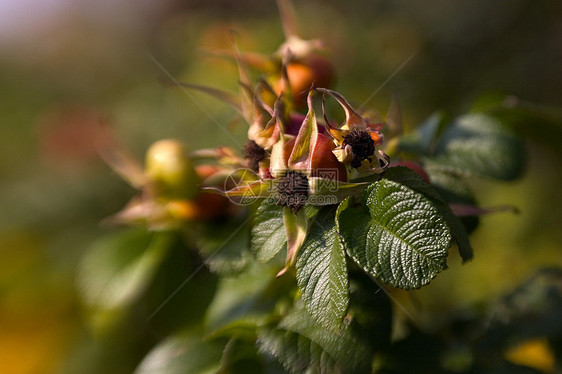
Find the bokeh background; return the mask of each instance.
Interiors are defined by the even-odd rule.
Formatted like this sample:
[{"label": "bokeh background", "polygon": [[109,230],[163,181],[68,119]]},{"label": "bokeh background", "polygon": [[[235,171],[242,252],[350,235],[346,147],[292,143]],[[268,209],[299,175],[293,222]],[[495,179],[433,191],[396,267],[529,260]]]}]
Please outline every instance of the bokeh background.
[{"label": "bokeh background", "polygon": [[[232,64],[208,52],[229,47],[229,30],[235,30],[241,49],[270,53],[284,40],[274,0],[169,0],[165,1],[1,0],[0,11],[0,373],[87,372],[88,357],[108,360],[103,372],[130,373],[142,352],[116,346],[102,355],[75,283],[77,264],[95,239],[114,229],[100,226],[100,221],[120,209],[134,192],[98,158],[94,144],[99,131],[109,131],[141,160],[145,149],[156,139],[175,137],[193,149],[236,144],[214,122],[222,123],[241,142],[247,129],[230,107],[196,92],[193,99],[178,89],[159,83],[167,72],[179,80],[237,90],[237,70]],[[466,111],[481,95],[513,95],[548,114],[543,121],[531,121],[516,129],[526,141],[528,160],[524,179],[508,183],[470,181],[482,206],[510,204],[519,208],[520,214],[504,213],[484,217],[472,237],[476,258],[464,267],[454,253],[449,260],[450,269],[439,276],[430,286],[402,297],[420,321],[429,327],[452,310],[476,310],[498,295],[510,291],[543,266],[562,266],[562,173],[562,3],[557,0],[362,1],[310,0],[295,4],[302,37],[322,39],[331,50],[338,72],[337,90],[358,104],[377,91],[367,105],[384,113],[393,95],[400,97],[406,127],[411,129],[438,109],[455,116]]]}]

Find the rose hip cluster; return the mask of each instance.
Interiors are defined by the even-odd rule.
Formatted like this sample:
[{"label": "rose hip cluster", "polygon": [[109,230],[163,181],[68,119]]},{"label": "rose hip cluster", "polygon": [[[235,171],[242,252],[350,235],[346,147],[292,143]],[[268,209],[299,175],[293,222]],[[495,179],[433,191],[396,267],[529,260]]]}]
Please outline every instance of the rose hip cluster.
[{"label": "rose hip cluster", "polygon": [[[381,149],[383,141],[382,131],[385,124],[382,120],[373,122],[363,116],[340,94],[329,87],[333,80],[333,67],[330,61],[325,57],[318,41],[306,41],[292,35],[273,56],[269,56],[269,63],[255,63],[258,59],[254,53],[250,57],[239,52],[235,53],[241,75],[240,109],[249,125],[248,139],[242,150],[243,163],[231,161],[223,167],[242,175],[231,188],[222,188],[215,186],[206,186],[202,190],[219,193],[235,202],[267,198],[283,208],[283,217],[287,240],[287,255],[286,266],[279,274],[283,274],[294,264],[298,251],[305,239],[308,225],[303,208],[306,204],[315,205],[330,205],[339,203],[348,196],[360,193],[373,179],[368,177],[381,174],[389,165],[390,159]],[[344,110],[345,119],[342,124],[329,120],[325,101],[330,98]],[[250,81],[248,67],[277,66],[278,72],[262,71],[257,83]],[[254,172],[240,174],[240,165]],[[317,115],[316,108],[321,106],[321,113]]]},{"label": "rose hip cluster", "polygon": [[[248,124],[248,140],[240,151],[225,147],[189,152],[176,140],[165,140],[157,142],[148,150],[144,169],[115,148],[105,154],[108,162],[140,192],[124,209],[112,218],[113,222],[145,224],[151,229],[171,229],[189,222],[232,216],[244,210],[241,203],[266,198],[282,207],[287,240],[287,255],[286,266],[279,274],[283,274],[294,264],[298,251],[305,239],[308,225],[303,208],[306,204],[317,205],[337,204],[347,197],[359,193],[388,167],[390,159],[382,150],[384,121],[380,120],[372,121],[362,115],[339,93],[331,89],[334,80],[334,68],[318,40],[304,40],[291,33],[276,52],[268,56],[240,52],[235,49],[234,56],[240,72],[240,95],[224,94],[216,95],[220,90],[191,85],[185,85],[224,98],[240,112]],[[340,107],[346,116],[342,124],[329,120],[326,105],[328,99]],[[322,108],[319,114],[314,108]]]}]

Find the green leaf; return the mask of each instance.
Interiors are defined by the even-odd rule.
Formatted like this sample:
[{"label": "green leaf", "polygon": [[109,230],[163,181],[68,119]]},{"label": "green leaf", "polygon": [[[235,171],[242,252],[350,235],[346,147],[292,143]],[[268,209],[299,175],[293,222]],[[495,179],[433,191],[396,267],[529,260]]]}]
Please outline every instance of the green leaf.
[{"label": "green leaf", "polygon": [[462,222],[447,206],[444,206],[439,209],[443,215],[451,231],[453,239],[457,245],[463,262],[470,261],[473,257],[473,249],[470,243],[469,239],[468,234]]},{"label": "green leaf", "polygon": [[262,262],[266,262],[272,259],[280,251],[286,247],[286,237],[283,220],[282,207],[272,204],[265,200],[257,210],[252,230],[251,249],[254,253],[258,261]]},{"label": "green leaf", "polygon": [[431,187],[435,189],[444,200],[449,203],[471,204],[474,205],[476,204],[472,191],[464,179],[464,178],[449,171],[427,165],[425,169],[429,176],[430,177]]},{"label": "green leaf", "polygon": [[435,145],[437,140],[440,136],[447,125],[446,120],[444,113],[440,112],[435,112],[421,124],[418,130],[420,144],[427,153],[431,153],[432,150]]},{"label": "green leaf", "polygon": [[421,193],[432,202],[433,206],[437,209],[448,225],[454,240],[457,244],[459,251],[464,262],[473,258],[473,250],[469,240],[468,235],[461,220],[452,212],[449,206],[441,197],[438,192],[429,185],[412,170],[406,167],[394,167],[386,170],[384,177],[404,185],[411,189]]},{"label": "green leaf", "polygon": [[206,337],[212,339],[219,337],[232,338],[239,338],[247,340],[256,337],[258,328],[264,323],[258,318],[251,318],[253,317],[243,318],[243,317],[234,321],[221,326],[212,332],[212,333]]},{"label": "green leaf", "polygon": [[350,328],[345,328],[339,331],[328,330],[315,323],[314,319],[308,314],[304,308],[298,304],[281,322],[278,326],[264,328],[259,332],[258,341],[261,351],[271,354],[290,372],[297,373],[369,373],[372,354],[367,344],[352,334]]},{"label": "green leaf", "polygon": [[264,371],[262,360],[255,343],[255,339],[251,340],[231,339],[227,344],[222,355],[221,362],[220,373],[236,374],[259,373],[263,373]]},{"label": "green leaf", "polygon": [[226,276],[240,272],[247,264],[249,257],[250,232],[249,225],[249,218],[245,221],[238,220],[225,223],[209,223],[201,225],[198,230],[199,236],[197,242],[198,248],[211,272]]},{"label": "green leaf", "polygon": [[348,279],[344,249],[336,229],[334,220],[335,208],[323,208],[310,224],[310,231],[300,253],[296,264],[297,274],[296,278],[307,310],[318,323],[327,328],[337,329],[341,324],[349,303],[348,290]]},{"label": "green leaf", "polygon": [[388,167],[383,176],[385,178],[394,181],[406,186],[411,189],[419,192],[423,194],[427,197],[433,200],[443,202],[442,198],[436,190],[430,185],[423,180],[416,172],[409,168],[404,166]]},{"label": "green leaf", "polygon": [[217,341],[203,341],[199,334],[185,332],[169,337],[155,347],[143,360],[135,371],[135,374],[207,374],[216,373],[220,366],[220,361],[225,343]]},{"label": "green leaf", "polygon": [[491,339],[495,342],[501,339],[506,342],[543,336],[557,338],[562,332],[562,320],[559,315],[562,308],[562,269],[558,267],[544,267],[537,270],[526,280],[512,291],[502,296],[490,306],[489,314],[490,321],[487,339]]},{"label": "green leaf", "polygon": [[200,256],[196,254],[196,249],[186,242],[185,233],[171,233],[172,239],[168,254],[159,268],[150,286],[134,306],[134,311],[142,323],[148,323],[151,329],[159,332],[160,337],[177,330],[180,327],[195,326],[200,323],[217,289],[218,280],[202,262]]},{"label": "green leaf", "polygon": [[[562,308],[562,270],[558,267],[547,267],[539,269],[521,284],[514,289],[489,303],[484,324],[481,319],[473,321],[475,326],[472,330],[482,329],[479,339],[480,352],[485,352],[486,362],[496,362],[494,373],[534,373],[559,372],[557,364],[561,354],[560,338],[562,331],[562,320],[559,315]],[[510,356],[511,360],[513,352],[505,354],[517,346],[533,340],[539,342],[544,342],[544,348],[541,357],[546,357],[553,355],[556,360],[552,360],[552,370],[532,370],[525,366],[516,366],[503,360]]]},{"label": "green leaf", "polygon": [[393,302],[390,297],[383,296],[384,291],[382,285],[374,284],[373,279],[353,262],[349,262],[349,291],[350,305],[347,314],[352,316],[350,327],[357,335],[369,341],[374,350],[386,350],[390,346],[393,327]]},{"label": "green leaf", "polygon": [[336,217],[339,231],[343,237],[348,255],[371,276],[399,288],[408,289],[418,288],[430,282],[438,273],[446,268],[447,249],[450,245],[451,235],[448,227],[441,215],[433,205],[425,196],[394,181],[384,179],[374,183],[365,190],[362,201],[362,206],[358,208],[351,206],[349,198],[340,204]]},{"label": "green leaf", "polygon": [[81,262],[78,275],[79,288],[86,303],[97,308],[108,309],[128,305],[139,297],[149,284],[167,252],[170,241],[169,235],[165,233],[149,233],[143,230],[132,230],[106,237],[95,243]]},{"label": "green leaf", "polygon": [[462,175],[474,175],[505,180],[512,180],[520,176],[523,170],[525,157],[523,144],[512,131],[505,127],[498,121],[492,117],[482,114],[471,114],[461,116],[447,128],[436,145],[434,157],[425,161],[431,165]]},{"label": "green leaf", "polygon": [[294,279],[288,277],[274,278],[279,268],[277,264],[262,264],[253,262],[240,274],[235,277],[225,277],[221,279],[213,301],[207,309],[205,319],[205,327],[214,335],[221,335],[228,331],[232,332],[236,330],[243,333],[254,326],[262,326],[271,315],[278,304],[282,303],[293,294],[295,290]]},{"label": "green leaf", "polygon": [[560,107],[534,103],[521,100],[511,96],[505,97],[490,100],[483,97],[483,101],[490,101],[487,103],[476,103],[474,110],[481,110],[498,119],[503,123],[510,126],[515,132],[524,134],[525,138],[529,138],[546,146],[555,152],[560,158],[561,154],[560,142],[562,141],[562,111]]},{"label": "green leaf", "polygon": [[[449,171],[430,167],[432,166],[426,166],[426,170],[430,177],[431,185],[448,204],[455,204],[478,205],[470,188],[465,180],[461,176],[454,174]],[[475,216],[458,218],[461,222],[466,233],[469,234],[477,228],[479,223],[479,217]]]},{"label": "green leaf", "polygon": [[425,155],[431,154],[437,140],[446,126],[445,115],[440,112],[436,112],[420,124],[414,133],[403,136],[399,138],[399,146],[402,151],[415,153]]}]

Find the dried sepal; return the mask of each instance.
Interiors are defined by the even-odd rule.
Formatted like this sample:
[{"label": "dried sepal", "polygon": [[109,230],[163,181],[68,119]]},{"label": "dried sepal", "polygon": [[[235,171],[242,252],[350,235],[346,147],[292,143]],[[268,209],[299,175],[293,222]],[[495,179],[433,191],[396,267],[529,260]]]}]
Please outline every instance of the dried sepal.
[{"label": "dried sepal", "polygon": [[143,170],[142,164],[135,159],[123,146],[117,143],[117,141],[109,137],[103,137],[97,140],[96,145],[98,153],[105,163],[128,184],[137,189],[141,189],[148,184],[149,180]]},{"label": "dried sepal", "polygon": [[294,213],[288,206],[283,209],[283,218],[287,241],[287,253],[285,267],[276,275],[278,277],[284,274],[295,264],[298,253],[306,238],[308,225],[304,210],[302,209]]},{"label": "dried sepal", "polygon": [[288,166],[293,169],[304,170],[311,171],[311,162],[317,142],[318,135],[318,131],[315,113],[312,104],[313,89],[309,93],[307,101],[308,103],[308,112],[303,122],[297,135],[293,149],[289,157]]},{"label": "dried sepal", "polygon": [[282,136],[284,132],[284,128],[285,108],[283,103],[285,98],[281,94],[276,100],[273,108],[271,108],[260,99],[257,95],[254,101],[254,110],[255,114],[250,125],[248,132],[248,138],[256,142],[261,147],[266,150],[270,150],[273,146]]},{"label": "dried sepal", "polygon": [[[353,107],[349,104],[345,98],[337,92],[329,89],[323,88],[317,88],[316,90],[324,94],[329,95],[338,101],[345,113],[346,119],[344,124],[339,128],[345,130],[360,129],[365,130],[367,123],[365,119],[355,111]],[[329,124],[329,121],[326,122]]]},{"label": "dried sepal", "polygon": [[246,184],[242,184],[235,187],[226,191],[216,187],[201,187],[201,190],[213,193],[217,193],[224,196],[232,198],[256,199],[269,197],[273,192],[275,190],[274,186],[277,182],[273,180],[264,180],[260,179]]},{"label": "dried sepal", "polygon": [[368,182],[353,183],[324,178],[312,177],[308,179],[309,187],[309,197],[313,204],[318,206],[331,205],[339,203],[349,196],[361,193],[369,184]]},{"label": "dried sepal", "polygon": [[288,168],[283,155],[285,142],[285,137],[281,137],[281,139],[273,146],[271,151],[270,166],[270,174],[275,178],[281,177],[285,173]]},{"label": "dried sepal", "polygon": [[[316,90],[323,93],[322,107],[326,124],[326,128],[333,138],[337,146],[333,151],[333,153],[339,161],[349,166],[352,170],[354,175],[361,174],[365,172],[380,173],[388,166],[389,161],[387,155],[376,150],[376,146],[380,145],[383,141],[383,137],[380,132],[385,124],[379,123],[371,123],[367,119],[362,117],[347,101],[342,95],[332,90],[321,88],[317,88]],[[325,99],[326,94],[332,97],[340,104],[344,111],[346,118],[344,123],[340,126],[334,126],[326,116]]]}]

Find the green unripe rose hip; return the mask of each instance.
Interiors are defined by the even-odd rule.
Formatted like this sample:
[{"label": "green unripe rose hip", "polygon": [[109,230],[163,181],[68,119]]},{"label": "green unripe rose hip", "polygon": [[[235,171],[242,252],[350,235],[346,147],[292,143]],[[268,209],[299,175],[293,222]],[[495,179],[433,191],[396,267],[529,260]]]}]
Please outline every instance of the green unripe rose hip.
[{"label": "green unripe rose hip", "polygon": [[148,177],[154,184],[156,194],[166,198],[175,199],[193,199],[198,193],[198,188],[197,186],[200,182],[188,154],[186,147],[176,140],[170,139],[165,139],[153,143],[146,152],[145,161],[145,171]]}]

